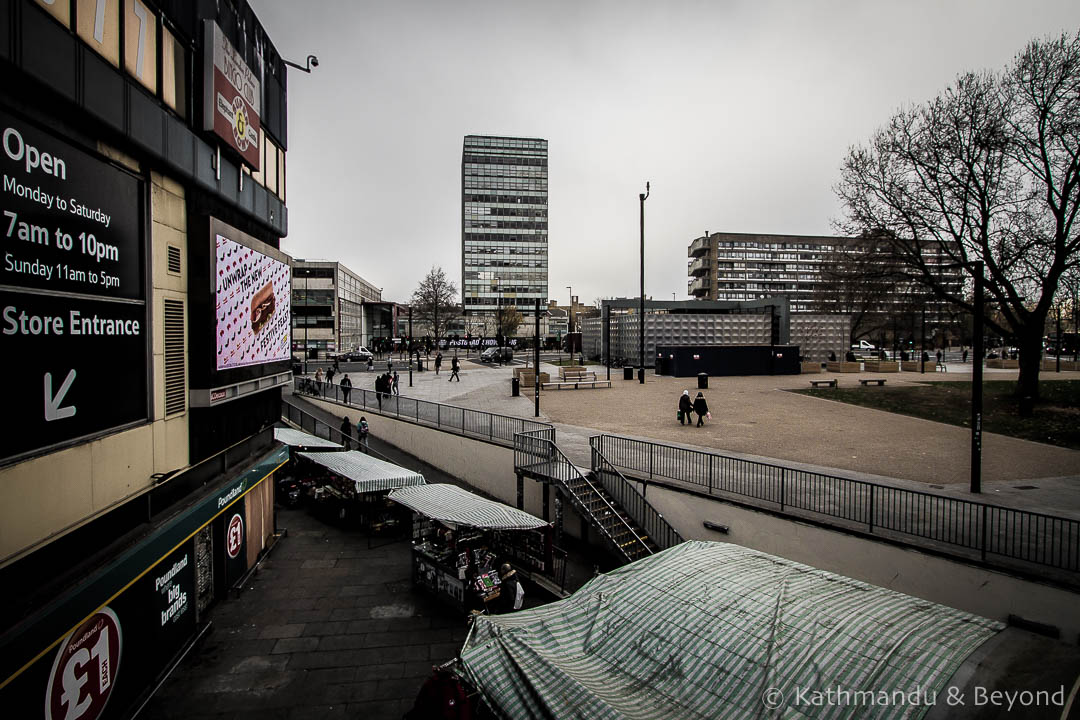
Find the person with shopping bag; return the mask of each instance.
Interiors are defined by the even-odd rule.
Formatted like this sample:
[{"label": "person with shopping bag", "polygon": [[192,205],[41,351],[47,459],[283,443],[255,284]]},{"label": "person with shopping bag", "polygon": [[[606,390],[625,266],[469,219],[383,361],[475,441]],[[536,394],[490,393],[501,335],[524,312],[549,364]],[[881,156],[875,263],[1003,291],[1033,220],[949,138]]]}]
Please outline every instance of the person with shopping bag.
[{"label": "person with shopping bag", "polygon": [[693,411],[697,414],[698,418],[697,427],[702,427],[707,416],[711,420],[711,413],[709,413],[708,406],[703,393],[699,391],[693,403]]}]

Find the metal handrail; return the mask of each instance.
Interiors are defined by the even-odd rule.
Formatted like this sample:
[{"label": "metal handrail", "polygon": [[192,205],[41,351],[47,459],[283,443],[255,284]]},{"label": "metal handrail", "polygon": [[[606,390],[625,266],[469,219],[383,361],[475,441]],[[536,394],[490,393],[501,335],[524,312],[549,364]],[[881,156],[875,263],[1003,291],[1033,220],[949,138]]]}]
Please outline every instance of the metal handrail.
[{"label": "metal handrail", "polygon": [[[340,444],[347,449],[356,449],[394,464],[399,464],[395,460],[371,447],[352,435],[346,436],[337,428],[319,419],[310,413],[294,405],[282,397],[282,417],[284,421],[314,435]],[[325,435],[320,433],[320,425],[326,429]],[[304,424],[304,419],[310,419],[309,427]]]},{"label": "metal handrail", "polygon": [[[532,437],[533,433],[518,433],[515,437],[515,452],[519,446],[519,437],[526,438],[542,447],[546,447],[548,460],[554,466],[571,468],[577,479],[583,480],[596,495],[632,536],[635,542],[641,545],[649,555],[653,554],[651,549],[634,529],[626,521],[617,510],[586,476],[580,472],[577,468],[565,455],[552,440],[538,437]],[[611,544],[629,560],[632,559],[623,547],[618,544],[600,521],[593,511],[587,507],[582,499],[568,485],[569,480],[575,478],[564,478],[553,472],[550,476],[561,483],[569,495],[576,500],[586,514],[592,518],[593,524],[601,530]],[[526,449],[522,453],[529,453]]]},{"label": "metal handrail", "polygon": [[783,513],[798,510],[861,525],[871,534],[882,530],[978,552],[983,562],[989,555],[1069,571],[1080,571],[1080,520],[848,478],[698,450],[613,435],[599,435],[595,443],[610,465],[650,479],[659,477],[694,486],[711,495],[719,492],[777,505]]},{"label": "metal handrail", "polygon": [[[589,438],[592,452],[592,470],[599,473],[601,483],[629,512],[637,524],[641,526],[662,551],[684,541],[683,537],[645,497],[614,465],[609,462],[594,442],[597,436]],[[605,473],[613,474],[617,480],[609,485],[605,478]],[[635,517],[635,510],[640,510]]]},{"label": "metal handrail", "polygon": [[383,394],[381,405],[375,391],[353,387],[349,392],[349,402],[344,401],[344,392],[339,384],[321,382],[320,393],[309,393],[306,387],[315,385],[310,378],[294,377],[293,392],[299,397],[307,397],[350,407],[420,425],[433,426],[441,430],[469,437],[477,438],[513,448],[515,434],[537,430],[549,430],[554,440],[554,428],[549,424],[528,419],[466,408],[399,395]]}]

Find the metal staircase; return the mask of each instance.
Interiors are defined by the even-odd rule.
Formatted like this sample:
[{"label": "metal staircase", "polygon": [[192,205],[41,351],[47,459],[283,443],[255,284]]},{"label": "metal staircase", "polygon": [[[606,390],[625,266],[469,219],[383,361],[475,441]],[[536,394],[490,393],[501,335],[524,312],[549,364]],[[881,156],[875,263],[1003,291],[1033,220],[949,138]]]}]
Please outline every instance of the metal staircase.
[{"label": "metal staircase", "polygon": [[528,477],[555,485],[557,489],[604,540],[606,545],[623,561],[630,562],[652,554],[660,549],[627,512],[618,504],[593,472],[573,464],[554,443],[552,431],[542,430],[515,434],[515,471],[519,476]]}]

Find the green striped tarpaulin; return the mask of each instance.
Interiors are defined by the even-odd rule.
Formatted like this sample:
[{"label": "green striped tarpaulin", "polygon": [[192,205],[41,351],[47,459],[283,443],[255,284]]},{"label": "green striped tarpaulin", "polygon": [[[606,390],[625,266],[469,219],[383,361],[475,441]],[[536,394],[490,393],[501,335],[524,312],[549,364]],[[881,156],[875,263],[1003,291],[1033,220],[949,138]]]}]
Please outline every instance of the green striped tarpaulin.
[{"label": "green striped tarpaulin", "polygon": [[420,474],[397,465],[377,459],[363,452],[354,450],[341,452],[299,452],[299,456],[310,460],[327,468],[343,477],[353,480],[355,484],[355,491],[359,494],[389,490],[408,486],[425,484],[425,478]]},{"label": "green striped tarpaulin", "polygon": [[[659,718],[844,717],[919,718],[928,710],[924,698],[933,698],[970,653],[1004,626],[998,622],[743,547],[722,543],[689,541],[593,579],[567,599],[515,614],[477,617],[460,654],[463,670],[496,712],[507,718]],[[829,690],[864,693],[858,696],[827,696]],[[900,698],[893,691],[924,693]]]},{"label": "green striped tarpaulin", "polygon": [[488,500],[456,486],[448,484],[430,484],[422,486],[403,488],[389,493],[389,498],[423,515],[448,525],[495,529],[533,529],[549,524],[530,514],[498,502]]}]

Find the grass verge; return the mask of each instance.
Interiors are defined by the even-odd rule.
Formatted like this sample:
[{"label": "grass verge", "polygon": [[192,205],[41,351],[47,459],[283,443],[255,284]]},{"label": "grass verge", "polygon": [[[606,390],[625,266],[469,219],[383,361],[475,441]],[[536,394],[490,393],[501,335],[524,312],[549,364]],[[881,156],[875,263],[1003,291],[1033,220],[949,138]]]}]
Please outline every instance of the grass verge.
[{"label": "grass verge", "polygon": [[[1015,381],[987,381],[983,383],[983,427],[986,431],[1080,450],[1080,380],[1045,380],[1040,383],[1041,398],[1030,417],[1020,417],[1019,400],[1013,395],[1016,385]],[[971,382],[938,382],[915,386],[893,387],[825,388],[793,391],[804,394],[969,428],[971,417]]]}]

